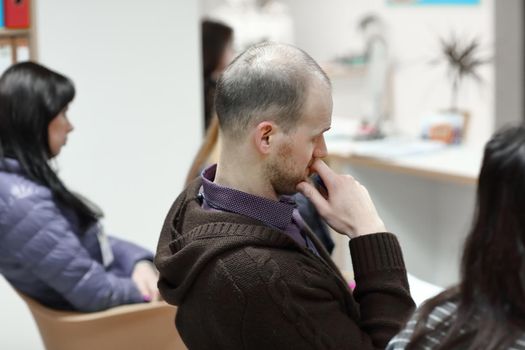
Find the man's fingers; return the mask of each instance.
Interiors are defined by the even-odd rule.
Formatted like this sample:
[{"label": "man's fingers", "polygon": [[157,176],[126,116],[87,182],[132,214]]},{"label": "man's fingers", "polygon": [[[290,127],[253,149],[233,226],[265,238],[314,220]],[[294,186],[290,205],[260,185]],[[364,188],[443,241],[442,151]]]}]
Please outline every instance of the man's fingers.
[{"label": "man's fingers", "polygon": [[320,176],[328,191],[329,193],[333,188],[332,179],[336,174],[325,162],[320,159],[316,159],[313,163],[311,167],[311,171],[312,170],[315,172]]}]

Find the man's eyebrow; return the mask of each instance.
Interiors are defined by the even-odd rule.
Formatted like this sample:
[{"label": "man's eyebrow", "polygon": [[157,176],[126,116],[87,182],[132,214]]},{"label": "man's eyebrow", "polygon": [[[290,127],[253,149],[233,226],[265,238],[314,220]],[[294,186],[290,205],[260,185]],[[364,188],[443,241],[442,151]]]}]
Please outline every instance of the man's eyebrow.
[{"label": "man's eyebrow", "polygon": [[314,137],[316,137],[320,136],[332,128],[330,127],[326,127],[328,128],[325,128],[316,133],[315,133]]}]

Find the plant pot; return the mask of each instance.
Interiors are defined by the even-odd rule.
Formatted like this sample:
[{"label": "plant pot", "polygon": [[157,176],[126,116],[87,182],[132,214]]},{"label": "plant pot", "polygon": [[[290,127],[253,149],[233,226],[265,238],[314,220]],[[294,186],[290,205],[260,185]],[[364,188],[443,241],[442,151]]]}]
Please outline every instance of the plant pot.
[{"label": "plant pot", "polygon": [[423,121],[422,134],[423,138],[426,139],[440,141],[449,144],[460,144],[465,141],[470,114],[468,111],[454,110],[444,110],[425,117]]}]

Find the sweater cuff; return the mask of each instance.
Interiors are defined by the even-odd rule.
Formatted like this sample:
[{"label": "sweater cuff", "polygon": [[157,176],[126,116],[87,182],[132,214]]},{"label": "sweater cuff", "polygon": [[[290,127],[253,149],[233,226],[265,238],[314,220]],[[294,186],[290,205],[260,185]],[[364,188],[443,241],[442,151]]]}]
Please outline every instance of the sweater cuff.
[{"label": "sweater cuff", "polygon": [[359,275],[374,271],[398,269],[405,269],[405,266],[401,249],[396,236],[391,233],[385,232],[370,234],[357,237],[353,239],[349,243],[354,271],[355,275]]}]

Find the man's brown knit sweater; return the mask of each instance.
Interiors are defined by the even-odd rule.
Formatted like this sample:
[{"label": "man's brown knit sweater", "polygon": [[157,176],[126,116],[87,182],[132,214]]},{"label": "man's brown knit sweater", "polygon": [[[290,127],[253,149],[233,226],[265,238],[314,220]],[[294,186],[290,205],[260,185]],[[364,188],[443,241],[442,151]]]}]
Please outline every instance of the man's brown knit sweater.
[{"label": "man's brown knit sweater", "polygon": [[189,349],[335,349],[384,349],[388,342],[401,328],[414,309],[414,304],[410,296],[402,254],[396,237],[389,233],[378,233],[351,239],[350,246],[357,286],[353,294],[342,276],[314,234],[307,233],[319,252],[320,256],[299,245],[281,231],[269,227],[256,220],[236,214],[202,209],[198,194],[201,183],[200,179],[192,183],[178,198],[168,213],[159,241],[155,263],[160,272],[159,289],[166,301],[179,307],[176,320],[177,328]]}]

